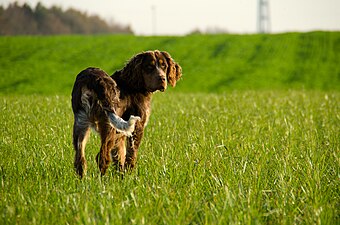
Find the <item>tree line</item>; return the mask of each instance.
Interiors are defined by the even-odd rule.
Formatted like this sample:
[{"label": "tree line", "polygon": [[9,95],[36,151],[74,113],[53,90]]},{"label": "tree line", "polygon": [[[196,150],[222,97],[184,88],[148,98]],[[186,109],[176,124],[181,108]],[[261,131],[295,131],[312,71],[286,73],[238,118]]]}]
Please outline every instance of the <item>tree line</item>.
[{"label": "tree line", "polygon": [[67,34],[94,34],[119,33],[134,34],[130,26],[125,26],[115,23],[108,24],[106,21],[95,15],[88,15],[85,13],[72,9],[63,10],[59,7],[55,6],[48,8],[44,7],[39,1],[35,8],[31,8],[27,3],[21,6],[16,2],[11,4],[6,8],[0,6],[0,35],[44,35]]}]

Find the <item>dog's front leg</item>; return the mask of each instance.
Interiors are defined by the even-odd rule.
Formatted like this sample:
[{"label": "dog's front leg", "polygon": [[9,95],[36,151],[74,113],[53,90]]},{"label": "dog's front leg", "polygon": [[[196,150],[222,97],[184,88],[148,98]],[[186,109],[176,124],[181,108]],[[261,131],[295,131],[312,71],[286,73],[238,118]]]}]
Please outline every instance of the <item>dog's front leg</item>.
[{"label": "dog's front leg", "polygon": [[144,131],[144,126],[140,123],[136,123],[135,131],[134,131],[132,136],[128,137],[126,154],[125,167],[126,170],[131,170],[135,167],[137,160],[138,149],[141,143]]}]

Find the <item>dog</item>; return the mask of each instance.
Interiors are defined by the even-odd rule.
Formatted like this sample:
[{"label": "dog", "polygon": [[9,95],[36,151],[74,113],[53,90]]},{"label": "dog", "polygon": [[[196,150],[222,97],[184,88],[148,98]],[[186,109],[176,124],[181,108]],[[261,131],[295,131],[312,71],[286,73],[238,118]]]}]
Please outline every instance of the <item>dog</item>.
[{"label": "dog", "polygon": [[82,71],[77,75],[72,92],[72,108],[74,116],[73,137],[73,143],[75,151],[74,165],[76,172],[81,178],[85,175],[87,166],[85,155],[85,147],[92,127],[99,134],[101,141],[100,151],[95,158],[102,176],[104,175],[111,161],[122,171],[132,170],[136,164],[138,149],[141,143],[143,137],[144,131],[149,119],[151,111],[151,102],[153,93],[157,91],[164,92],[167,88],[169,83],[174,88],[176,83],[182,76],[182,69],[180,65],[173,60],[169,53],[157,50],[143,52],[136,55],[131,58],[122,69],[115,72],[110,76],[104,71],[98,68],[91,67]]}]

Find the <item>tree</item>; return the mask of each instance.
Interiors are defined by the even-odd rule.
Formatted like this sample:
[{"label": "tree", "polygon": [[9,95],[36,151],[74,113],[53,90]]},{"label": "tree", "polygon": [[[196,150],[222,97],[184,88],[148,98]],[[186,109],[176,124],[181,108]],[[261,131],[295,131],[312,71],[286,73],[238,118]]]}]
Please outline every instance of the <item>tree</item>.
[{"label": "tree", "polygon": [[130,27],[117,24],[109,24],[99,17],[97,16],[89,16],[85,13],[83,13],[74,9],[69,9],[65,11],[55,6],[48,8],[44,7],[40,2],[36,5],[35,9],[31,9],[27,3],[20,7],[17,2],[11,4],[5,9],[0,6],[0,35],[37,35],[70,34],[74,33],[79,34],[113,33],[127,33],[131,34],[133,33]]}]

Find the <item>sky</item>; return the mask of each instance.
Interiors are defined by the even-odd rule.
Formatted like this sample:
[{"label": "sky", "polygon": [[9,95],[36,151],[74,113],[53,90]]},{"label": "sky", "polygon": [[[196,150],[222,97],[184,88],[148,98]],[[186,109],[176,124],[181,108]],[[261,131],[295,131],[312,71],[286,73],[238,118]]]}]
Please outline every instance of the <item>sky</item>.
[{"label": "sky", "polygon": [[[47,7],[54,5],[58,6],[65,10],[71,7],[91,15],[98,15],[109,22],[116,22],[123,25],[130,25],[134,32],[138,35],[184,35],[198,29],[202,31],[213,30],[222,30],[231,33],[238,33],[242,34],[253,33],[257,32],[257,10],[258,0],[95,0],[40,0],[43,5]],[[302,32],[317,30],[327,30],[340,31],[340,0],[267,0],[269,4],[270,33],[293,32],[297,31]],[[35,7],[39,0],[17,0],[19,4],[28,3],[31,7]],[[0,0],[0,5],[7,7],[9,3],[16,2],[12,0]]]}]

